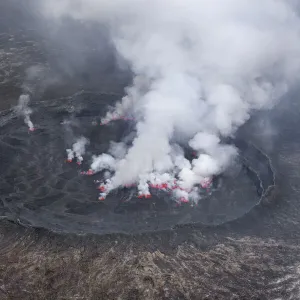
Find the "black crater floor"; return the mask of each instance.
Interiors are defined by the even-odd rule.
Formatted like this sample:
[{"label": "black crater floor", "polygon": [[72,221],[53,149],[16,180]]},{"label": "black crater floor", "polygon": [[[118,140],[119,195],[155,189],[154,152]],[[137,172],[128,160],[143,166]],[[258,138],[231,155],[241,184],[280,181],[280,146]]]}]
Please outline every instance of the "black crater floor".
[{"label": "black crater floor", "polygon": [[[89,177],[81,176],[79,171],[88,169],[93,154],[97,155],[107,151],[110,141],[119,141],[135,129],[132,122],[117,121],[105,126],[99,126],[100,116],[103,116],[108,106],[118,100],[114,95],[80,92],[70,97],[32,103],[33,112],[32,119],[38,130],[30,134],[22,119],[12,111],[2,112],[0,116],[0,159],[1,163],[0,186],[0,216],[27,226],[46,228],[53,231],[63,232],[104,234],[109,233],[133,233],[169,229],[179,225],[198,223],[210,225],[218,225],[240,217],[256,206],[274,181],[272,169],[268,157],[252,145],[240,140],[233,141],[240,151],[240,156],[234,168],[214,180],[213,188],[203,194],[198,204],[177,205],[167,193],[153,191],[153,197],[149,199],[137,199],[135,189],[120,189],[109,195],[105,201],[99,201],[94,180],[101,180],[102,173]],[[71,146],[81,134],[90,140],[83,166],[65,163],[66,155],[65,149]]]}]

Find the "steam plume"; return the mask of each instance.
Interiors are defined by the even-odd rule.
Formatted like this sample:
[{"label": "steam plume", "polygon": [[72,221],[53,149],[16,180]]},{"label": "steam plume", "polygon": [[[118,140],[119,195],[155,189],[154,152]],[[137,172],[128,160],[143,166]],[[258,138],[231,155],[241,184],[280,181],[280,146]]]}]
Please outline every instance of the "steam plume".
[{"label": "steam plume", "polygon": [[[106,184],[106,191],[137,181],[140,194],[149,195],[149,185],[161,180],[169,187],[180,186],[175,190],[176,197],[188,197],[195,193],[196,185],[223,171],[232,161],[237,152],[235,147],[221,143],[224,137],[232,136],[239,127],[247,121],[254,110],[270,108],[298,78],[300,62],[300,42],[299,35],[300,23],[291,1],[271,0],[226,0],[222,1],[212,0],[124,0],[106,1],[86,0],[77,2],[75,7],[71,1],[49,1],[45,3],[47,14],[56,17],[67,14],[79,19],[98,21],[110,28],[112,39],[119,54],[128,61],[135,76],[132,86],[127,89],[127,94],[119,104],[104,117],[103,121],[107,122],[119,116],[123,116],[130,112],[137,122],[137,134],[132,146],[122,159],[115,159],[114,164],[107,164],[107,168],[115,172]],[[197,153],[197,157],[190,163],[178,149],[176,142],[179,138],[186,141]],[[106,157],[103,153],[100,162]]]},{"label": "steam plume", "polygon": [[72,149],[68,149],[66,150],[68,158],[67,159],[70,163],[75,157],[77,160],[77,164],[81,164],[83,160],[83,156],[85,153],[86,147],[89,143],[89,142],[85,137],[81,137],[73,144]]},{"label": "steam plume", "polygon": [[24,121],[25,123],[28,127],[30,131],[34,131],[35,129],[30,117],[30,116],[32,113],[32,111],[30,107],[28,106],[30,101],[30,96],[26,94],[21,94],[18,101],[18,104],[15,109],[18,115],[22,115],[24,117]]}]

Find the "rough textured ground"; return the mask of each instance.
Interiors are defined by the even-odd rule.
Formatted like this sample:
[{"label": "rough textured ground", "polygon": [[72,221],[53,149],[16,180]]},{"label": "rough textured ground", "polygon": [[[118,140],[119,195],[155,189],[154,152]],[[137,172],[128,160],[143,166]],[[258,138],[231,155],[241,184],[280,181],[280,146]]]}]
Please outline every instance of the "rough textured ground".
[{"label": "rough textured ground", "polygon": [[[167,251],[156,238],[148,240],[153,244],[149,245],[144,239],[134,238],[111,237],[104,240],[97,238],[87,238],[57,237],[40,232],[25,234],[21,231],[17,237],[1,241],[1,290],[3,299],[298,299],[300,274],[297,262],[299,258],[299,247],[286,244],[284,241],[246,237],[239,239],[225,237],[221,242],[216,234],[213,245],[203,245],[201,241],[206,239],[200,233],[194,234],[193,241],[184,242],[171,248],[174,236],[162,235],[166,244],[170,243]],[[11,227],[14,233],[20,229]]]},{"label": "rough textured ground", "polygon": [[[0,231],[0,299],[56,299],[114,299],[118,300],[151,299],[179,300],[188,299],[300,299],[300,215],[300,137],[298,128],[300,112],[298,92],[290,94],[272,113],[254,120],[242,130],[251,132],[251,139],[271,155],[278,176],[277,187],[266,200],[241,219],[218,227],[187,226],[164,232],[131,236],[112,235],[102,236],[87,235],[83,236],[54,234],[45,230],[26,229],[16,224],[1,220]],[[44,78],[54,78],[46,74],[60,74],[60,84],[67,81],[71,83],[65,93],[78,89],[77,82],[87,87],[110,90],[110,85],[118,89],[111,78],[95,76],[98,69],[91,71],[84,62],[65,73],[59,72],[53,51],[47,52],[46,44],[25,25],[28,21],[16,1],[2,1],[0,5],[0,92],[0,106],[2,110],[14,104],[21,91],[26,78],[26,67],[42,64]],[[45,86],[41,84],[36,87],[38,94],[46,97],[58,92],[51,90],[52,81]],[[273,135],[261,135],[260,120],[268,120],[274,130]],[[25,44],[21,34],[26,41],[38,41]],[[10,22],[17,19],[19,25]]]}]

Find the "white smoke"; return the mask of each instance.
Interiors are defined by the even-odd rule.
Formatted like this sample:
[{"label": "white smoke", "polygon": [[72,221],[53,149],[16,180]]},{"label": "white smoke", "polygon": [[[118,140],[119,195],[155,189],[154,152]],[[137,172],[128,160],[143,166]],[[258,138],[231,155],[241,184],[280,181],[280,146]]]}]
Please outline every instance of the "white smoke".
[{"label": "white smoke", "polygon": [[70,163],[75,157],[77,160],[77,164],[79,164],[80,165],[83,161],[83,155],[84,155],[86,150],[86,146],[89,144],[89,140],[84,137],[81,137],[73,144],[72,149],[66,149],[67,155],[67,159]]},{"label": "white smoke", "polygon": [[98,156],[93,156],[92,160],[93,160],[92,164],[91,165],[91,169],[92,169],[94,173],[101,172],[99,171],[106,170],[115,171],[116,166],[116,162],[114,158],[110,155],[104,153]]},{"label": "white smoke", "polygon": [[108,111],[105,117],[101,119],[101,124],[106,124],[114,120],[120,119],[129,120],[134,120],[131,115],[135,115],[136,119],[138,117],[137,112],[139,101],[146,92],[149,85],[149,82],[146,77],[137,75],[138,76],[134,77],[132,86],[126,88],[126,95],[123,97],[121,102],[117,102],[113,110],[114,111]]},{"label": "white smoke", "polygon": [[119,143],[111,141],[110,144],[110,149],[108,151],[111,155],[117,159],[123,159],[126,155],[127,151],[127,147],[125,143],[123,142],[119,142]]},{"label": "white smoke", "polygon": [[18,104],[15,108],[16,113],[24,117],[24,121],[25,123],[28,127],[30,131],[34,131],[34,126],[31,120],[30,116],[32,113],[32,111],[30,107],[29,108],[30,96],[27,94],[21,94],[18,100]]},{"label": "white smoke", "polygon": [[[238,128],[248,120],[252,110],[270,108],[299,77],[300,57],[300,22],[291,1],[275,0],[184,0],[126,0],[104,1],[94,0],[76,1],[76,6],[70,1],[58,1],[44,2],[48,15],[57,17],[67,14],[79,19],[98,21],[111,29],[112,39],[119,54],[127,60],[136,76],[125,97],[103,120],[107,122],[118,116],[133,114],[137,122],[137,135],[125,157],[106,166],[114,173],[109,183],[110,189],[126,184],[137,182],[141,193],[148,195],[151,178],[167,173],[182,189],[176,189],[177,197],[186,197],[196,184],[221,172],[229,165],[237,152],[232,146],[221,144],[222,137],[232,136]],[[191,163],[184,158],[183,154],[173,154],[177,136],[190,140],[189,144],[199,155]],[[102,154],[99,165],[103,168],[107,157]]]},{"label": "white smoke", "polygon": [[75,156],[73,150],[71,149],[66,149],[67,154],[67,158],[68,162],[72,162]]}]

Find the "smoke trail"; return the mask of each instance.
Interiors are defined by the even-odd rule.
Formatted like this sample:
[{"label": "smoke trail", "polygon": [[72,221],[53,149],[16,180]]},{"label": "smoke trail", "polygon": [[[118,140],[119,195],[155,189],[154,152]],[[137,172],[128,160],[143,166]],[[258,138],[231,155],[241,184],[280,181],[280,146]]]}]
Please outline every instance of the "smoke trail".
[{"label": "smoke trail", "polygon": [[30,116],[32,113],[32,111],[30,107],[28,106],[30,101],[30,96],[26,94],[21,94],[18,100],[18,104],[15,109],[16,113],[24,117],[24,121],[25,123],[28,127],[30,131],[34,131],[35,129],[30,117]]},{"label": "smoke trail", "polygon": [[[125,157],[114,162],[114,174],[105,187],[107,191],[120,186],[137,182],[140,194],[149,195],[149,186],[164,174],[168,174],[169,179],[164,182],[169,188],[180,187],[175,189],[176,197],[187,199],[189,195],[195,194],[196,185],[200,182],[207,182],[211,176],[221,173],[232,161],[237,152],[234,147],[222,144],[223,138],[233,135],[238,128],[248,120],[253,110],[271,108],[298,78],[300,62],[300,21],[290,1],[270,0],[261,1],[235,0],[214,1],[210,0],[152,0],[128,0],[106,1],[86,0],[77,2],[76,7],[69,1],[54,1],[45,3],[47,14],[55,17],[67,14],[79,19],[98,21],[111,29],[111,36],[117,50],[129,63],[136,77],[123,100],[103,118],[104,123],[129,113],[137,120],[137,135]],[[197,152],[197,157],[191,163],[185,159],[184,154],[174,151],[178,137],[189,141],[189,145]],[[141,85],[140,78],[144,79]]]},{"label": "smoke trail", "polygon": [[36,95],[41,94],[44,89],[50,84],[55,82],[55,80],[47,74],[45,68],[39,65],[34,65],[26,69],[24,81],[22,85],[22,89],[23,91],[18,100],[18,104],[15,108],[16,113],[24,117],[24,122],[28,127],[30,131],[34,131],[35,129],[30,117],[33,112],[29,106],[30,100],[30,95]]},{"label": "smoke trail", "polygon": [[101,124],[106,124],[111,121],[119,119],[130,120],[134,120],[133,115],[137,113],[135,110],[137,107],[139,99],[146,93],[147,89],[149,83],[145,77],[136,75],[133,80],[133,85],[127,88],[126,89],[126,94],[123,98],[122,101],[117,103],[112,111],[108,111],[105,117],[101,119]]}]

